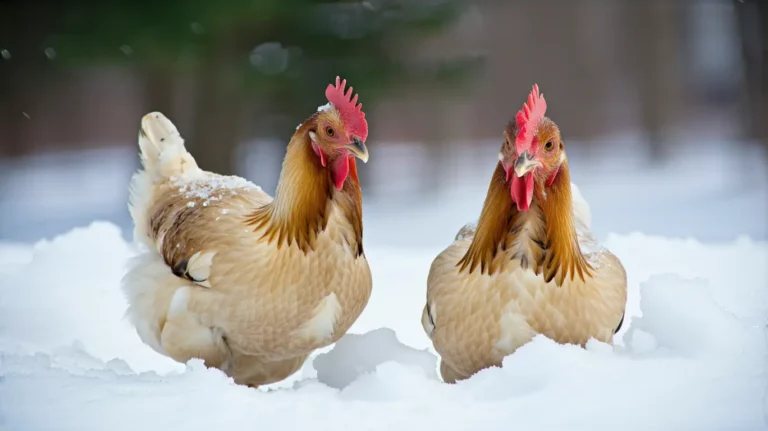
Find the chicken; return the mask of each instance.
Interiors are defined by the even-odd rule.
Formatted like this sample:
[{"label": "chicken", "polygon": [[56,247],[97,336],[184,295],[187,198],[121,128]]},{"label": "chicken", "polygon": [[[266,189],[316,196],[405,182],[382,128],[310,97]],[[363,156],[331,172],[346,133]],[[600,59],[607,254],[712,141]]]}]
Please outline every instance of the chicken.
[{"label": "chicken", "polygon": [[504,358],[539,334],[564,344],[586,345],[590,337],[609,344],[623,322],[627,291],[626,273],[619,259],[599,244],[589,230],[591,224],[589,208],[576,189],[578,201],[573,199],[568,163],[561,134],[555,123],[545,116],[546,102],[535,84],[527,102],[505,129],[503,142],[479,220],[462,228],[449,246],[440,253],[431,264],[427,282],[427,300],[422,315],[422,325],[441,358],[440,370],[444,382],[452,383],[469,378],[482,369],[501,365]]},{"label": "chicken", "polygon": [[173,123],[160,113],[147,114],[142,120],[138,137],[143,167],[131,180],[130,208],[136,242],[147,246],[133,261],[121,284],[128,303],[127,315],[142,341],[160,353],[182,363],[200,357],[208,367],[220,368],[237,383],[255,387],[283,380],[299,369],[312,351],[334,343],[350,328],[366,306],[372,290],[371,272],[363,250],[362,201],[355,157],[367,163],[368,153],[365,144],[369,127],[356,96],[337,76],[335,85],[326,87],[327,103],[298,127],[288,146],[274,199],[253,184],[241,178],[218,175],[199,168]]}]

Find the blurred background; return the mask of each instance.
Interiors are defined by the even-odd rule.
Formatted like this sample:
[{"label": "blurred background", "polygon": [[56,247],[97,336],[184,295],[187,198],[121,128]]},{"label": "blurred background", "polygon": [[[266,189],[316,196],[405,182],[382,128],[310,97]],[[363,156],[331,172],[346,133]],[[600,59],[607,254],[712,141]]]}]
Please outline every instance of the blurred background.
[{"label": "blurred background", "polygon": [[369,163],[359,167],[364,193],[366,242],[408,247],[447,244],[462,224],[478,217],[496,159],[504,125],[522,105],[533,83],[538,83],[547,98],[550,116],[563,131],[574,181],[592,206],[594,228],[599,235],[638,232],[711,241],[729,241],[743,235],[766,240],[768,217],[768,0],[536,0],[382,0],[352,1],[259,0],[9,1],[0,1],[0,241],[35,241],[99,219],[115,222],[130,239],[132,228],[127,206],[129,176],[139,167],[137,137],[141,115],[160,110],[174,121],[202,169],[244,176],[273,194],[286,145],[296,126],[324,103],[324,87],[340,74],[358,91],[369,121]]}]

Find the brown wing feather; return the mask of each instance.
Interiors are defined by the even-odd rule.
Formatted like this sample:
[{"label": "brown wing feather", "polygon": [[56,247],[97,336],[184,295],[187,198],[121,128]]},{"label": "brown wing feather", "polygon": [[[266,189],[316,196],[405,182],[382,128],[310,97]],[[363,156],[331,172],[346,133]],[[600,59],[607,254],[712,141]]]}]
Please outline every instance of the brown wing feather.
[{"label": "brown wing feather", "polygon": [[[150,234],[164,260],[176,275],[197,282],[202,281],[191,276],[188,271],[189,259],[199,252],[226,247],[227,238],[233,241],[238,237],[232,233],[243,229],[247,212],[253,207],[263,206],[271,201],[270,197],[257,187],[224,188],[211,190],[203,196],[193,192],[195,184],[182,182],[169,185],[159,191],[158,197],[149,210]],[[212,174],[208,188],[222,177]],[[206,181],[200,182],[205,187]]]}]

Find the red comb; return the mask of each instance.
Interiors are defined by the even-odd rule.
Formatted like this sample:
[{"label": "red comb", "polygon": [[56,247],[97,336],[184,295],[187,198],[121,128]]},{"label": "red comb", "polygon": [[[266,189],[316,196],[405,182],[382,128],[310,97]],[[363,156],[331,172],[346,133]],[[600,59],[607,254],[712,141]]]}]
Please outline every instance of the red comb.
[{"label": "red comb", "polygon": [[519,155],[523,150],[530,149],[533,142],[534,135],[540,122],[544,117],[546,111],[547,105],[543,95],[539,93],[538,85],[534,84],[531,92],[528,97],[527,101],[517,113],[515,118],[518,131],[515,141],[516,149]]},{"label": "red comb", "polygon": [[364,141],[366,140],[368,132],[368,127],[365,115],[361,110],[362,104],[357,104],[358,96],[356,93],[352,99],[352,88],[351,86],[345,94],[346,79],[342,81],[337,75],[335,86],[329,84],[325,93],[327,99],[340,113],[343,121],[348,132]]}]

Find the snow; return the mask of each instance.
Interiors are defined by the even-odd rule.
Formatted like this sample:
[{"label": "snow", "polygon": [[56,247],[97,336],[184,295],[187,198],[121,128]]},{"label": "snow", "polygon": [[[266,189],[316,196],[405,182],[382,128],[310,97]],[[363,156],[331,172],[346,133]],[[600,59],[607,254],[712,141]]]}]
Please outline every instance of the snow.
[{"label": "snow", "polygon": [[333,388],[344,389],[362,377],[375,372],[377,368],[384,364],[393,362],[400,366],[418,369],[433,380],[437,379],[437,372],[434,355],[425,349],[421,350],[400,343],[394,330],[387,328],[379,328],[364,334],[349,334],[339,341],[330,352],[320,354],[313,360],[318,381]]},{"label": "snow", "polygon": [[237,176],[213,175],[207,175],[201,178],[189,178],[181,177],[172,179],[175,186],[179,187],[179,192],[184,193],[186,197],[190,198],[209,199],[218,192],[229,191],[231,194],[235,194],[237,189],[261,190],[260,187],[241,177]]},{"label": "snow", "polygon": [[475,220],[465,224],[459,231],[456,235],[454,239],[456,241],[460,241],[464,239],[473,236],[476,231],[478,223],[478,220]]},{"label": "snow", "polygon": [[[183,193],[186,198],[198,200],[202,200],[202,206],[206,207],[212,202],[220,200],[225,193],[229,196],[236,196],[238,190],[253,190],[262,191],[260,187],[241,177],[237,176],[211,175],[207,173],[203,174],[197,172],[190,176],[172,177],[173,183],[180,193]],[[196,201],[192,200],[186,204],[190,208],[196,206]]]},{"label": "snow", "polygon": [[206,369],[198,359],[180,365],[144,345],[124,317],[125,305],[118,284],[134,251],[119,227],[109,222],[95,222],[33,245],[0,243],[0,428],[11,430],[136,430],[285,429],[448,430],[557,429],[580,430],[758,430],[766,427],[766,319],[768,315],[768,244],[741,237],[719,244],[635,234],[607,236],[603,244],[619,256],[627,269],[629,285],[627,317],[613,347],[592,341],[586,348],[558,344],[540,336],[504,360],[504,368],[487,369],[459,385],[445,385],[438,380],[436,357],[420,325],[426,276],[431,260],[459,229],[444,233],[444,245],[402,248],[369,243],[366,252],[374,275],[374,290],[367,309],[341,342],[312,356],[298,373],[284,382],[256,390],[237,385],[216,369]]}]

